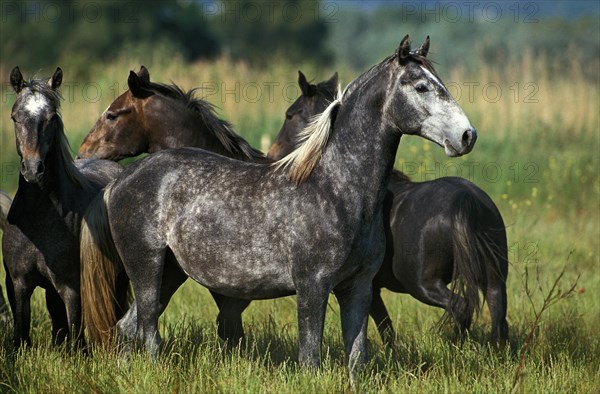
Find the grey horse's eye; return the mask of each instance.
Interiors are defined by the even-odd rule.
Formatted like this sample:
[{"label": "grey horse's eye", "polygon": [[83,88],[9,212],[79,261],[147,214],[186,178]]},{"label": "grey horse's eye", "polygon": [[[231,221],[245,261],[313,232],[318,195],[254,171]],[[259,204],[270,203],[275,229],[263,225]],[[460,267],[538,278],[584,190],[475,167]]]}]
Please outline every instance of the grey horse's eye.
[{"label": "grey horse's eye", "polygon": [[418,93],[424,93],[429,91],[429,86],[428,88],[427,84],[421,83],[419,84],[417,84],[415,88]]}]

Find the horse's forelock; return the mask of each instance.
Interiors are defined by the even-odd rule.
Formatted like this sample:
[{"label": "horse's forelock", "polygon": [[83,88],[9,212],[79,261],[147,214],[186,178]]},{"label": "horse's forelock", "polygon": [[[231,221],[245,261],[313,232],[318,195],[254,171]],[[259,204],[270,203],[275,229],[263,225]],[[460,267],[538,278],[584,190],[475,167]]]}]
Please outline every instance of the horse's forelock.
[{"label": "horse's forelock", "polygon": [[30,79],[29,81],[25,82],[23,87],[23,91],[28,88],[30,93],[35,94],[37,93],[42,95],[49,100],[50,104],[53,106],[53,110],[56,112],[60,109],[60,105],[62,97],[59,91],[53,89],[48,85],[47,81],[38,79]]}]

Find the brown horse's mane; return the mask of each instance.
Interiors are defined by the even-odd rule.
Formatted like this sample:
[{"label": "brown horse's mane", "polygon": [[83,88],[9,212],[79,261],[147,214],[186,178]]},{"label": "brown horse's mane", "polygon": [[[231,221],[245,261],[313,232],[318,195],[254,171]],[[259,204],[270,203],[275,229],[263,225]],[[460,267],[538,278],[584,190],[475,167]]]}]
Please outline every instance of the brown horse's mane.
[{"label": "brown horse's mane", "polygon": [[173,83],[169,84],[165,84],[153,82],[149,82],[147,87],[155,93],[172,99],[179,102],[189,110],[195,113],[229,153],[234,154],[241,154],[250,160],[254,161],[265,157],[263,153],[255,149],[245,140],[233,131],[232,125],[228,122],[219,118],[216,114],[214,105],[196,96],[197,87],[186,91],[179,86]]}]

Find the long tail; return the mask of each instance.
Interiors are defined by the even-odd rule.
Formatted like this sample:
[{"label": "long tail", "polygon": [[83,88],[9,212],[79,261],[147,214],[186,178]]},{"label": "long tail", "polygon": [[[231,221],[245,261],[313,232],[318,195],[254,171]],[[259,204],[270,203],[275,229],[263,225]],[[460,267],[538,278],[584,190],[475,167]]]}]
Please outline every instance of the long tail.
[{"label": "long tail", "polygon": [[[489,274],[505,277],[504,270],[501,268],[506,257],[502,255],[502,247],[497,243],[498,233],[503,235],[505,230],[503,224],[499,224],[497,229],[482,224],[494,214],[469,191],[464,190],[454,200],[454,216],[452,222],[453,228],[454,268],[451,289],[455,295],[451,299],[450,303],[453,316],[449,316],[446,312],[443,321],[451,317],[464,328],[469,328],[474,313],[479,314],[482,304],[485,299],[485,292]],[[480,288],[482,289],[484,300],[481,299],[479,293]]]},{"label": "long tail", "polygon": [[84,324],[90,343],[107,345],[113,336],[113,330],[127,303],[127,291],[129,284],[123,269],[122,263],[114,244],[110,230],[106,206],[110,194],[112,183],[92,201],[85,214],[82,222],[80,246],[81,282],[81,298]]}]

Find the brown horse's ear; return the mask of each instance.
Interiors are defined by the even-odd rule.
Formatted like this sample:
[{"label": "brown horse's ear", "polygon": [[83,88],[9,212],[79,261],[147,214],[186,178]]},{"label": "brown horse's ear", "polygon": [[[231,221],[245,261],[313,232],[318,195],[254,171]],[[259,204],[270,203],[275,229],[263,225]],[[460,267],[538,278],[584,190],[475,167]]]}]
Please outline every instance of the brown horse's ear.
[{"label": "brown horse's ear", "polygon": [[298,74],[299,72],[298,83],[302,92],[302,95],[306,97],[310,97],[314,95],[316,92],[316,86],[309,83],[304,75],[299,69]]},{"label": "brown horse's ear", "polygon": [[12,69],[12,70],[10,74],[10,82],[13,89],[16,93],[19,93],[22,89],[24,85],[24,82],[23,77],[18,66],[17,66]]},{"label": "brown horse's ear", "polygon": [[416,54],[422,56],[422,57],[426,57],[428,53],[430,45],[430,38],[428,35],[425,40],[415,51]]},{"label": "brown horse's ear", "polygon": [[131,70],[128,79],[128,85],[130,90],[134,97],[141,98],[146,98],[154,94],[146,87],[148,86],[143,79],[138,76],[133,70]]},{"label": "brown horse's ear", "polygon": [[62,83],[63,77],[63,73],[61,68],[57,66],[57,68],[51,79],[48,82],[49,86],[54,90],[58,89]]},{"label": "brown horse's ear", "polygon": [[403,62],[409,57],[410,53],[410,39],[408,33],[402,40],[400,43],[399,47],[397,50],[396,55],[399,61]]},{"label": "brown horse's ear", "polygon": [[144,82],[148,84],[150,83],[150,77],[148,69],[143,65],[142,64],[140,70],[137,74],[140,79]]}]

